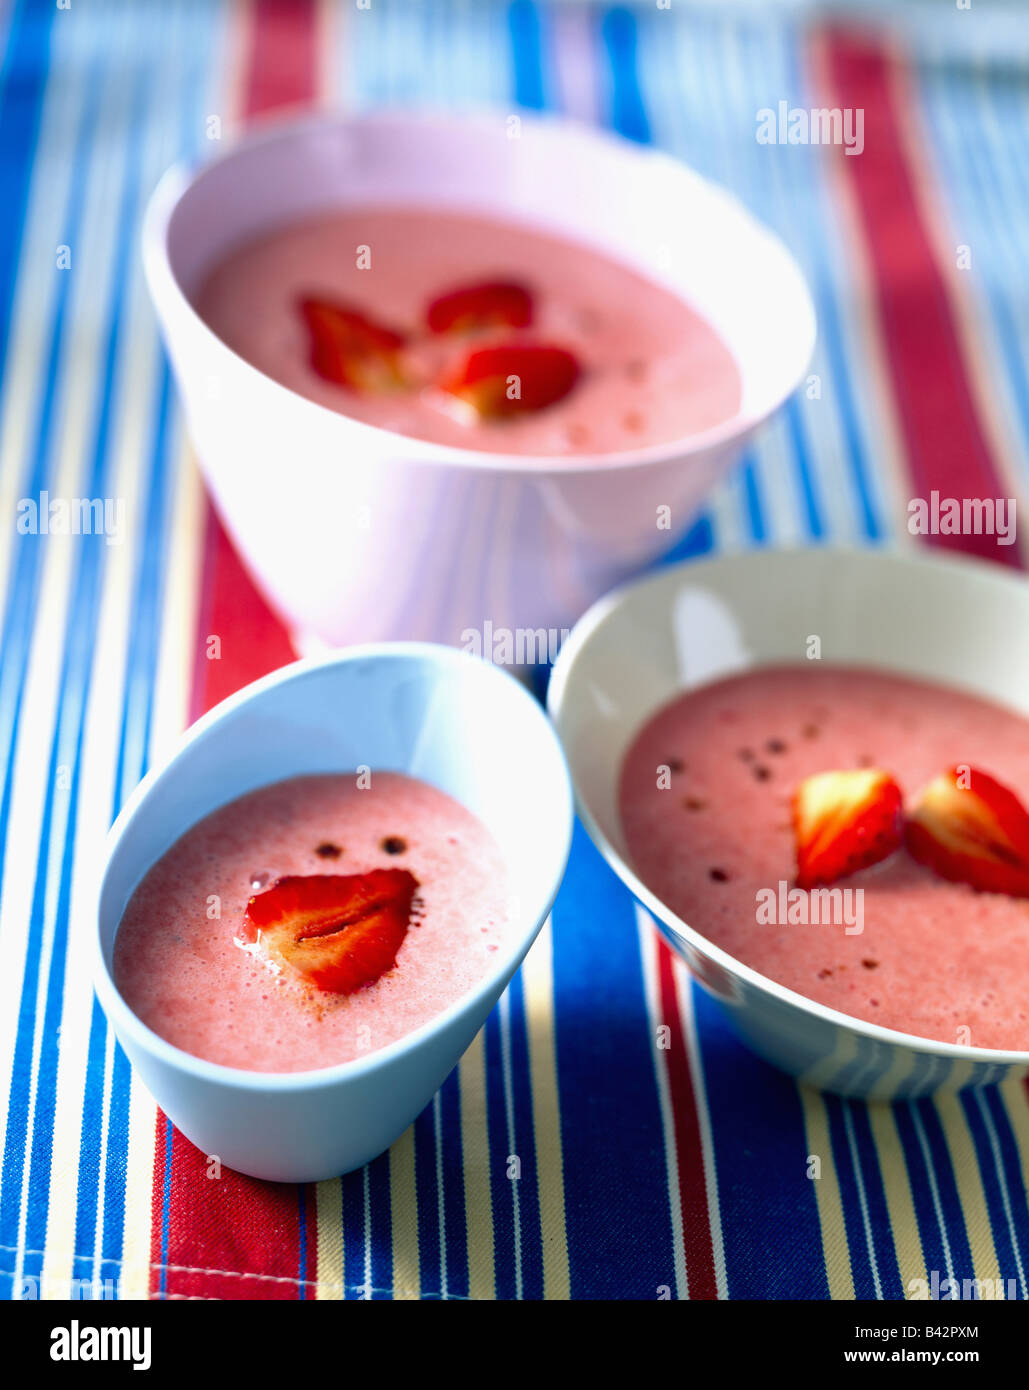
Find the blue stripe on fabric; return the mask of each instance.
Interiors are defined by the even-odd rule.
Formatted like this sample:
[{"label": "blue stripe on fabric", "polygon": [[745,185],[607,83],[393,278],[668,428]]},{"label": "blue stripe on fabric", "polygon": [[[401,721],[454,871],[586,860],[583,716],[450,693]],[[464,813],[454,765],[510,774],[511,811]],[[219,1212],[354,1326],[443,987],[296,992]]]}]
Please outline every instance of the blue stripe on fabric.
[{"label": "blue stripe on fabric", "polygon": [[927,1272],[938,1271],[941,1280],[949,1276],[946,1250],[932,1195],[932,1184],[914,1121],[915,1102],[899,1102],[891,1106],[901,1142]]},{"label": "blue stripe on fabric", "polygon": [[[1018,1148],[1012,1131],[1011,1120],[998,1087],[990,1087],[983,1090],[983,1104],[993,1123],[993,1129],[1000,1155],[1000,1164],[1011,1207],[1023,1280],[1029,1282],[1029,1200],[1027,1196],[1026,1185],[1029,1174],[1023,1169]],[[1023,1291],[1023,1297],[1029,1296],[1029,1291]]]},{"label": "blue stripe on fabric", "polygon": [[694,984],[693,999],[717,1174],[717,1184],[729,1298],[826,1299],[829,1294],[822,1237],[813,1179],[807,1177],[807,1143],[800,1099],[793,1079],[759,1059],[738,1039],[720,1005]]},{"label": "blue stripe on fabric", "polygon": [[9,24],[0,67],[0,127],[7,156],[0,161],[0,270],[0,378],[6,370],[13,308],[27,207],[41,120],[48,67],[51,28],[56,6],[31,0],[16,0]]},{"label": "blue stripe on fabric", "polygon": [[435,1101],[431,1101],[417,1118],[414,1127],[415,1149],[415,1184],[418,1219],[418,1243],[421,1298],[438,1298],[442,1292],[442,1235],[439,1217],[439,1185],[437,1177],[437,1157]]},{"label": "blue stripe on fabric", "polygon": [[853,1160],[848,1141],[842,1101],[838,1096],[826,1094],[824,1098],[834,1165],[840,1194],[855,1297],[859,1299],[876,1299],[878,1295],[862,1218],[859,1190]]},{"label": "blue stripe on fabric", "polygon": [[487,1019],[484,1035],[484,1046],[486,1070],[486,1111],[488,1135],[489,1169],[493,1225],[493,1241],[495,1292],[496,1299],[509,1300],[515,1298],[517,1293],[516,1261],[518,1256],[515,1234],[516,1224],[515,1203],[517,1195],[508,1172],[508,1126],[503,1082],[503,1052],[500,1011],[496,1007]]},{"label": "blue stripe on fabric", "polygon": [[[1006,1108],[994,1087],[981,1091],[965,1090],[959,1097],[975,1150],[997,1258],[998,1273],[1003,1282],[1015,1279],[1019,1298],[1027,1297],[1022,1281],[1018,1278],[1020,1261],[1023,1278],[1026,1271],[1026,1249],[1029,1245],[1029,1233],[1026,1215],[1027,1196]],[[994,1116],[995,1112],[1000,1114],[1007,1143],[1002,1145]],[[990,1129],[997,1138],[999,1153],[995,1159]],[[995,1096],[995,1105],[991,1107],[988,1100]]]},{"label": "blue stripe on fabric", "polygon": [[340,1179],[341,1191],[341,1227],[342,1231],[344,1299],[361,1299],[366,1277],[365,1169],[359,1169],[346,1174]]},{"label": "blue stripe on fabric", "polygon": [[393,1272],[392,1237],[392,1208],[389,1152],[379,1156],[366,1167],[369,1196],[369,1233],[372,1300],[388,1300],[392,1298]]},{"label": "blue stripe on fabric", "polygon": [[[128,1120],[119,1128],[110,1127],[108,1133],[103,1218],[100,1240],[100,1255],[99,1268],[101,1280],[117,1279],[123,1264],[125,1206],[128,1169]],[[127,1056],[116,1043],[112,1062],[111,1091],[112,1096],[128,1095],[131,1084],[131,1068]]]},{"label": "blue stripe on fabric", "polygon": [[690,559],[699,558],[710,554],[714,549],[714,534],[710,514],[703,513],[693,524],[687,533],[661,560],[662,565],[678,563]]},{"label": "blue stripe on fabric", "polygon": [[507,997],[511,1095],[512,1153],[518,1160],[518,1177],[511,1179],[518,1184],[520,1249],[519,1253],[520,1297],[536,1301],[543,1297],[543,1254],[536,1150],[524,981],[520,970],[509,988]]},{"label": "blue stripe on fabric", "polygon": [[740,474],[744,495],[746,516],[751,540],[754,544],[760,544],[766,541],[767,537],[756,462],[752,453],[748,452],[740,466]]},{"label": "blue stripe on fabric", "polygon": [[308,1296],[307,1282],[308,1207],[307,1188],[301,1183],[297,1188],[298,1198],[298,1261],[297,1278],[298,1300],[306,1300]]},{"label": "blue stripe on fabric", "polygon": [[649,143],[651,136],[649,123],[641,96],[637,70],[637,17],[631,10],[619,7],[607,11],[602,18],[601,33],[608,59],[610,79],[609,102],[609,118],[612,128],[624,137],[642,143]]},{"label": "blue stripe on fabric", "polygon": [[514,98],[518,105],[531,109],[542,109],[546,106],[543,55],[540,18],[536,5],[527,0],[513,0],[508,9],[508,25],[512,58]]},{"label": "blue stripe on fabric", "polygon": [[467,1298],[470,1289],[463,1161],[463,1149],[461,1139],[461,1110],[459,1074],[455,1067],[444,1083],[440,1093],[441,1132],[440,1136],[443,1179],[446,1290],[448,1297]]},{"label": "blue stripe on fabric", "polygon": [[167,1271],[169,1255],[170,1204],[174,1149],[174,1128],[171,1122],[165,1119],[165,1136],[161,1199],[160,1244],[160,1265],[158,1283],[159,1294],[162,1299],[167,1296]]},{"label": "blue stripe on fabric", "polygon": [[801,491],[806,529],[812,540],[824,539],[825,531],[819,504],[816,498],[814,477],[803,418],[795,394],[785,403],[784,413],[801,483]]},{"label": "blue stripe on fabric", "polygon": [[840,1190],[855,1296],[859,1299],[897,1299],[903,1296],[887,1204],[867,1107],[863,1102],[828,1094],[824,1097],[829,1124],[835,1167]]},{"label": "blue stripe on fabric", "polygon": [[632,901],[577,822],[569,866],[553,912],[553,979],[560,1005],[555,1018],[555,1044],[560,1102],[571,1298],[656,1299],[661,1286],[675,1286],[664,1132],[654,1069],[655,1039],[650,1035],[643,969]]},{"label": "blue stripe on fabric", "polygon": [[[98,1002],[94,996],[90,1013],[90,1029],[87,1050],[87,1067],[83,1098],[73,1270],[73,1278],[82,1281],[92,1277],[94,1265],[93,1247],[96,1237],[96,1219],[99,1191],[107,1024]],[[124,1205],[124,1170],[119,1191],[116,1184],[117,1198],[108,1185],[105,1195],[105,1207],[109,1208],[116,1199]],[[109,1170],[106,1176],[109,1184],[111,1177]]]},{"label": "blue stripe on fabric", "polygon": [[849,1111],[872,1235],[882,1299],[894,1301],[905,1297],[903,1289],[877,1147],[871,1126],[868,1105],[857,1100],[844,1100],[843,1105]]},{"label": "blue stripe on fabric", "polygon": [[950,1151],[938,1113],[930,1096],[911,1102],[919,1115],[930,1151],[955,1277],[961,1281],[975,1278],[975,1269],[967,1233],[964,1214],[957,1188]]}]

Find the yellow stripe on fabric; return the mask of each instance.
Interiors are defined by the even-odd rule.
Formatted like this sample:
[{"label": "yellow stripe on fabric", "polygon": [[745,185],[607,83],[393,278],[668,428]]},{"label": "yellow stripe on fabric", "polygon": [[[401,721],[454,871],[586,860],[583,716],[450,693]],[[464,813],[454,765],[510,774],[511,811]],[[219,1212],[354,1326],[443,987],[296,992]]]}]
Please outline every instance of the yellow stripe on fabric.
[{"label": "yellow stripe on fabric", "polygon": [[205,510],[203,489],[192,452],[183,440],[177,451],[175,482],[168,553],[171,558],[165,574],[165,591],[161,623],[150,747],[151,765],[162,762],[170,753],[188,721],[202,561]]},{"label": "yellow stripe on fabric", "polygon": [[852,1300],[855,1296],[850,1256],[840,1190],[834,1159],[827,1111],[823,1097],[819,1092],[805,1086],[797,1087],[802,1106],[809,1158],[818,1157],[821,1174],[812,1180],[814,1184],[830,1298],[834,1300]]},{"label": "yellow stripe on fabric", "polygon": [[926,1263],[913,1202],[910,1180],[901,1140],[891,1106],[886,1102],[868,1103],[867,1111],[870,1127],[877,1154],[901,1284],[906,1294],[914,1281],[925,1281],[927,1277]]},{"label": "yellow stripe on fabric", "polygon": [[952,1092],[940,1092],[932,1098],[940,1120],[951,1161],[976,1279],[992,1281],[985,1288],[1000,1288],[999,1259],[994,1242],[982,1177],[972,1136],[958,1095]]},{"label": "yellow stripe on fabric", "polygon": [[1019,1166],[1025,1183],[1029,1188],[1029,1093],[1025,1077],[1013,1073],[997,1087],[1003,1101],[1019,1156]]},{"label": "yellow stripe on fabric", "polygon": [[415,1130],[412,1124],[389,1149],[393,1267],[393,1298],[399,1300],[411,1300],[420,1298],[420,1275],[417,1196],[415,1173]]},{"label": "yellow stripe on fabric", "polygon": [[565,1215],[559,1091],[555,1048],[552,961],[552,924],[548,917],[522,967],[525,1012],[528,1041],[543,1262],[543,1295],[545,1300],[567,1300],[570,1296],[569,1259]]},{"label": "yellow stripe on fabric", "polygon": [[489,1159],[488,1124],[486,1098],[485,1032],[481,1029],[459,1064],[459,1083],[461,1102],[461,1125],[468,1260],[469,1298],[475,1300],[493,1300],[496,1296],[494,1234]]},{"label": "yellow stripe on fabric", "polygon": [[127,1155],[123,1245],[120,1298],[146,1300],[150,1292],[153,1180],[157,1117],[157,1108],[146,1089],[133,1073],[131,1079],[129,1114],[129,1138]]},{"label": "yellow stripe on fabric", "polygon": [[344,1296],[344,1253],[342,1215],[342,1180],[336,1177],[316,1184],[315,1195],[317,1242],[317,1257],[315,1297],[320,1300],[341,1300]]}]

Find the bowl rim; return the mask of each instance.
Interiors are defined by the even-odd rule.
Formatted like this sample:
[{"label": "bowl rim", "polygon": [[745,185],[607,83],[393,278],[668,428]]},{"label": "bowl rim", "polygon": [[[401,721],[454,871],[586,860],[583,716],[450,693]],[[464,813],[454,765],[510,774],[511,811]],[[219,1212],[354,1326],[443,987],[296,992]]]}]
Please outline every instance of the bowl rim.
[{"label": "bowl rim", "polygon": [[[432,126],[444,133],[476,124],[505,122],[511,113],[483,106],[456,111],[429,105],[416,108],[386,107],[353,114],[326,108],[290,110],[260,117],[226,149],[205,160],[175,162],[160,178],[148,200],[142,221],[142,256],[147,281],[163,327],[166,323],[165,296],[170,296],[211,346],[286,399],[302,402],[323,416],[323,422],[340,421],[371,439],[384,437],[409,462],[461,467],[474,471],[518,472],[547,477],[684,462],[710,450],[739,443],[776,412],[796,390],[812,360],[817,333],[814,297],[800,264],[781,237],[757,217],[733,192],[709,179],[661,148],[641,144],[578,119],[551,112],[518,114],[522,123],[550,138],[583,140],[627,157],[663,167],[668,175],[691,182],[695,192],[740,220],[752,239],[772,247],[791,271],[798,291],[794,310],[804,326],[803,347],[796,376],[763,409],[744,415],[741,409],[722,422],[680,438],[635,449],[571,455],[511,454],[437,443],[359,420],[308,398],[260,370],[228,346],[198,314],[171,265],[167,241],[173,216],[198,181],[240,156],[273,143],[333,129]],[[412,206],[396,199],[382,205]]]},{"label": "bowl rim", "polygon": [[[245,686],[217,704],[183,732],[163,760],[150,769],[130,795],[106,836],[102,861],[86,896],[91,941],[93,985],[106,1017],[117,1032],[125,1032],[136,1045],[166,1065],[195,1079],[245,1092],[272,1093],[317,1090],[376,1072],[414,1051],[433,1034],[441,1032],[465,1012],[474,1012],[495,990],[505,974],[513,974],[549,916],[565,872],[574,828],[574,805],[567,762],[562,745],[542,705],[523,684],[504,669],[460,649],[425,641],[365,643],[297,660]],[[470,989],[417,1028],[364,1056],[321,1068],[287,1072],[252,1071],[206,1060],[169,1042],[140,1019],[121,995],[107,962],[101,938],[100,903],[111,861],[131,823],[143,812],[153,787],[190,747],[242,707],[276,687],[303,679],[315,670],[385,658],[402,663],[419,657],[452,669],[482,668],[484,678],[510,682],[533,707],[538,735],[555,755],[553,784],[546,793],[557,801],[563,832],[556,850],[555,874],[536,911],[526,914],[518,936],[502,949],[483,977]],[[152,864],[147,864],[136,881],[137,886]],[[181,827],[180,836],[196,821]]]},{"label": "bowl rim", "polygon": [[[565,750],[573,785],[577,814],[603,859],[651,916],[674,948],[678,936],[723,969],[731,979],[741,979],[758,991],[817,1020],[846,1030],[877,1043],[906,1048],[953,1061],[1010,1066],[1029,1066],[1029,1051],[974,1047],[927,1038],[863,1020],[821,1004],[777,982],[734,957],[672,911],[642,881],[605,834],[579,790],[574,762]],[[843,545],[821,546],[790,545],[767,550],[751,550],[680,562],[620,585],[589,608],[560,648],[548,688],[547,709],[562,741],[562,716],[568,705],[568,689],[578,657],[606,620],[633,595],[669,582],[669,575],[730,569],[749,564],[805,557],[824,564],[826,556],[853,559],[873,567],[884,564],[948,573],[967,566],[971,574],[1003,588],[1021,589],[1024,602],[1029,595],[1025,580],[993,563],[952,551],[947,558],[925,552]]]}]

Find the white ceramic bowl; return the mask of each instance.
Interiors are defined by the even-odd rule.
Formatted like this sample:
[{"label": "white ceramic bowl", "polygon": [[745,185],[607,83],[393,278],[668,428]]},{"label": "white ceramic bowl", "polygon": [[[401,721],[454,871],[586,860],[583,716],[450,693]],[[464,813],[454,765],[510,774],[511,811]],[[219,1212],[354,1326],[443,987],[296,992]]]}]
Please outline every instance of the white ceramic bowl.
[{"label": "white ceramic bowl", "polygon": [[[196,174],[178,167],[167,174],[152,197],[144,227],[144,265],[202,466],[235,543],[269,599],[295,630],[333,644],[401,637],[457,643],[490,620],[496,629],[564,629],[602,593],[668,548],[687,529],[710,486],[732,466],[750,434],[799,383],[814,344],[814,316],[810,296],[793,258],[733,198],[663,154],[561,120],[521,117],[520,138],[509,138],[509,116],[376,115],[353,118],[326,115],[257,132]],[[731,347],[743,375],[743,408],[731,422],[669,445],[587,458],[530,458],[445,448],[366,425],[317,405],[272,381],[229,350],[196,315],[188,300],[213,262],[241,239],[326,208],[370,203],[471,210],[536,225],[591,244],[661,281],[705,315]],[[671,530],[657,527],[659,507],[670,508]]]},{"label": "white ceramic bowl", "polygon": [[870,551],[810,550],[754,553],[669,568],[598,602],[583,618],[560,653],[550,685],[549,707],[569,759],[581,817],[596,845],[708,991],[724,1005],[742,1038],[759,1054],[806,1082],[847,1095],[890,1099],[986,1083],[1029,1072],[1029,1053],[988,1050],[931,1041],[854,1019],[784,988],[737,961],[676,915],[645,887],[630,866],[617,812],[617,780],[626,748],[647,718],[680,691],[756,666],[802,659],[809,634],[821,634],[825,660],[875,666],[942,683],[990,698],[1029,716],[1029,645],[1016,639],[1029,629],[1029,585],[994,565]]},{"label": "white ceramic bowl", "polygon": [[[329,658],[295,663],[230,697],[190,729],[169,761],[143,779],[110,833],[107,861],[95,891],[96,990],[119,1041],[151,1094],[178,1128],[205,1153],[246,1174],[271,1180],[312,1181],[351,1171],[387,1148],[415,1118],[456,1064],[510,980],[547,916],[564,870],[571,837],[572,801],[566,766],[555,734],[536,700],[506,672],[452,649],[419,644],[356,648]],[[477,815],[496,838],[508,867],[518,927],[480,984],[427,1025],[365,1058],[314,1071],[275,1074],[251,1072],[208,1063],[166,1042],[136,1018],[118,992],[110,974],[114,940],[126,903],[145,872],[191,825],[219,806],[263,784],[305,773],[352,770],[361,765],[408,773],[444,789]]]}]

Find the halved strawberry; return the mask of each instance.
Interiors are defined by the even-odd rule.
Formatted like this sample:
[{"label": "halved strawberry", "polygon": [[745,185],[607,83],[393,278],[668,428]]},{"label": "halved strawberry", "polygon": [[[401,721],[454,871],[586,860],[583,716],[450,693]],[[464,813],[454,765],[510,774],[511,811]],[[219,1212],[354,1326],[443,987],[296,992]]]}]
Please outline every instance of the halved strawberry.
[{"label": "halved strawberry", "polygon": [[242,938],[258,945],[268,958],[293,970],[320,989],[345,995],[373,982],[393,967],[407,931],[417,880],[407,870],[389,869],[354,875],[285,876],[249,899],[243,920]]},{"label": "halved strawberry", "polygon": [[299,308],[311,336],[311,365],[318,374],[328,381],[357,391],[375,393],[398,389],[408,384],[402,369],[400,353],[405,344],[405,336],[373,320],[358,310],[342,303],[310,297],[300,299]]},{"label": "halved strawberry", "polygon": [[945,879],[971,884],[976,889],[1029,898],[1029,814],[1015,794],[986,773],[960,764],[944,772],[923,789],[908,817],[904,835],[910,854]]},{"label": "halved strawberry", "polygon": [[495,327],[525,328],[532,321],[533,303],[530,291],[518,282],[496,280],[461,286],[438,297],[429,304],[426,314],[427,326],[432,333],[467,333]]},{"label": "halved strawberry", "polygon": [[795,790],[792,804],[798,868],[796,884],[805,889],[820,884],[827,884],[882,860],[899,848],[902,842],[901,812],[902,796],[896,781],[886,772],[875,768],[824,772],[808,777]]},{"label": "halved strawberry", "polygon": [[501,419],[543,409],[557,402],[571,391],[580,374],[578,361],[572,353],[561,347],[542,344],[512,343],[473,350],[458,367],[439,382],[440,388],[471,406],[481,418]]}]

